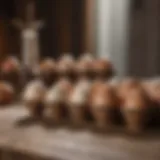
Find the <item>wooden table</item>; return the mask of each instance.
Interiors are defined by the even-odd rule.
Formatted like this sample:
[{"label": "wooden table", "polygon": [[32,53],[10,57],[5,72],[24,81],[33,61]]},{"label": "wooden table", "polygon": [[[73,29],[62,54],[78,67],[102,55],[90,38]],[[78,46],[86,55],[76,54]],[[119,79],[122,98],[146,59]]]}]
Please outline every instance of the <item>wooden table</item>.
[{"label": "wooden table", "polygon": [[96,133],[86,128],[77,130],[69,128],[65,126],[48,128],[42,122],[24,121],[28,115],[26,109],[22,106],[15,105],[10,107],[0,109],[0,159],[7,160],[38,160],[36,159],[45,160],[57,159],[60,160],[124,160],[160,160],[160,140],[158,134],[152,133],[149,135],[143,136],[143,138],[132,138],[121,133],[104,134]]}]

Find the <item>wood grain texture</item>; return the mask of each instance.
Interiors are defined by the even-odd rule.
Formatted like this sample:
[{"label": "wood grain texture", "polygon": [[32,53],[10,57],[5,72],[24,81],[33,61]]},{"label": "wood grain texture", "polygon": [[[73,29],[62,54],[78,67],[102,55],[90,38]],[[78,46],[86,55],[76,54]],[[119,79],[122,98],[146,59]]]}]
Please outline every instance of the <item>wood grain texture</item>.
[{"label": "wood grain texture", "polygon": [[4,17],[0,17],[0,59],[1,61],[4,57],[5,56],[8,54],[8,41],[7,32],[7,28],[5,24],[5,22],[3,18]]},{"label": "wood grain texture", "polygon": [[84,3],[84,13],[83,11],[84,15],[83,14],[84,22],[84,42],[83,40],[84,46],[84,51],[87,52],[93,53],[94,51],[94,33],[95,35],[94,30],[94,24],[95,26],[94,22],[95,14],[94,15],[95,10],[94,9],[95,5],[95,1],[91,0],[85,0]]},{"label": "wood grain texture", "polygon": [[[141,138],[134,138],[128,137],[123,134],[100,134],[91,132],[89,129],[74,130],[67,127],[46,128],[42,122],[30,122],[26,123],[27,121],[28,114],[25,108],[22,106],[15,105],[8,108],[0,108],[0,146],[1,150],[0,155],[3,160],[7,160],[10,158],[13,160],[21,159],[30,160],[49,160],[53,159],[66,160],[103,160],[107,159],[112,160],[143,160],[141,159],[150,160],[159,160],[160,158],[159,150],[160,146],[160,140],[158,136],[152,135]],[[7,156],[8,159],[2,158]]]},{"label": "wood grain texture", "polygon": [[55,24],[57,27],[57,31],[59,34],[58,38],[57,36],[58,46],[58,52],[60,53],[67,52],[71,52],[72,50],[72,39],[71,34],[72,30],[71,24],[72,26],[72,0],[63,1],[59,1],[57,0],[56,3],[56,20]]}]

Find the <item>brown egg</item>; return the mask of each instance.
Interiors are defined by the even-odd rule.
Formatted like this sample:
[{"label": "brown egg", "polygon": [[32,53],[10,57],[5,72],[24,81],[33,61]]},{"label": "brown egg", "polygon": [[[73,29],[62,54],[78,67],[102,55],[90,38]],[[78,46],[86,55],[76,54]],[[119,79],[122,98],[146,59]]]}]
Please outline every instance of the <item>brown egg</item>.
[{"label": "brown egg", "polygon": [[141,132],[144,128],[148,119],[148,108],[150,104],[149,98],[148,97],[146,93],[143,88],[132,88],[129,92],[125,99],[124,104],[122,108],[122,112],[127,126],[127,129],[133,133],[137,133]]},{"label": "brown egg", "polygon": [[95,87],[95,93],[92,94],[91,101],[91,110],[94,118],[96,122],[98,127],[103,127],[101,128],[107,127],[108,129],[112,125],[114,120],[113,117],[114,117],[113,115],[114,111],[117,107],[118,102],[117,97],[114,90],[109,84],[107,86],[104,82],[103,84],[96,84],[99,85],[99,88],[97,87],[97,90]]},{"label": "brown egg", "polygon": [[5,82],[2,82],[1,80],[0,85],[0,104],[10,104],[14,99],[14,91],[13,87],[9,84]]},{"label": "brown egg", "polygon": [[88,80],[84,79],[85,80],[79,80],[73,89],[69,97],[69,113],[72,123],[77,125],[81,125],[85,123],[86,117],[85,117],[88,106],[88,101],[91,88],[91,84]]},{"label": "brown egg", "polygon": [[125,79],[120,82],[118,87],[117,88],[117,93],[118,97],[122,100],[121,101],[123,105],[123,102],[126,96],[127,96],[131,89],[136,88],[142,87],[141,86],[141,84],[139,80],[130,78],[126,78],[128,79]]},{"label": "brown egg", "polygon": [[57,70],[56,65],[53,59],[47,58],[49,59],[46,59],[40,63],[40,77],[47,86],[48,86],[52,85],[53,81],[54,83],[57,78]]},{"label": "brown egg", "polygon": [[91,54],[85,54],[87,55],[82,55],[79,59],[76,65],[77,78],[79,79],[84,78],[91,79],[92,81],[93,77],[93,65],[95,60]]},{"label": "brown egg", "polygon": [[112,77],[113,75],[113,67],[110,61],[109,61],[105,59],[97,59],[94,64],[93,67],[95,75],[95,78],[98,79],[104,79],[104,80]]},{"label": "brown egg", "polygon": [[29,111],[30,115],[36,118],[37,117],[42,117],[44,109],[43,102],[44,102],[44,98],[46,93],[46,88],[44,84],[44,83],[39,80],[36,80],[32,81],[28,84],[24,90],[22,97],[23,95],[23,100],[25,105]]},{"label": "brown egg", "polygon": [[47,93],[45,97],[45,104],[47,112],[47,116],[51,118],[54,122],[58,123],[62,121],[67,115],[68,117],[68,97],[72,89],[72,86],[70,82],[66,79],[61,79],[61,80],[51,87],[51,88]]},{"label": "brown egg", "polygon": [[65,54],[61,57],[60,58],[57,64],[57,66],[58,74],[59,78],[67,78],[72,81],[73,80],[74,82],[75,76],[75,64],[74,60],[72,56],[68,54]]},{"label": "brown egg", "polygon": [[20,69],[20,63],[18,59],[16,57],[10,56],[11,57],[7,57],[6,60],[2,63],[2,67],[1,65],[3,71],[7,73],[10,72],[14,72],[12,71],[18,72]]},{"label": "brown egg", "polygon": [[157,80],[153,81],[150,81],[150,83],[146,84],[145,88],[148,94],[151,99],[152,100],[157,103],[160,104],[160,81],[159,80],[155,81]]},{"label": "brown egg", "polygon": [[21,66],[19,60],[17,58],[10,56],[11,57],[7,57],[5,61],[2,63],[1,68],[1,78],[4,80],[9,82],[10,83],[17,89],[20,87],[21,70]]}]

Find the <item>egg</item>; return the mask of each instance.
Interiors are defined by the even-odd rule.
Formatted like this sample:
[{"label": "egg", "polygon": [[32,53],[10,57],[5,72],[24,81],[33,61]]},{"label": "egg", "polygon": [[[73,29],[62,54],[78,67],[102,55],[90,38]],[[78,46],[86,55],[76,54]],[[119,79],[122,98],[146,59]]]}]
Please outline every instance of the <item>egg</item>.
[{"label": "egg", "polygon": [[96,85],[92,86],[95,88],[91,91],[94,92],[92,95],[90,103],[91,105],[91,110],[95,121],[97,126],[101,128],[108,128],[112,126],[113,124],[114,118],[114,114],[113,116],[114,111],[117,107],[118,103],[118,99],[112,86],[108,84],[101,82],[102,83],[98,82],[100,83],[96,83]]},{"label": "egg", "polygon": [[126,97],[130,91],[130,90],[134,88],[138,88],[141,87],[141,83],[138,79],[130,78],[124,78],[119,84],[117,87],[117,94],[121,101],[122,106],[123,104],[123,102]]},{"label": "egg", "polygon": [[152,80],[146,84],[145,88],[150,98],[155,102],[159,104],[160,104],[160,81],[158,80]]},{"label": "egg", "polygon": [[84,77],[90,80],[94,79],[93,78],[93,66],[95,59],[91,54],[85,54],[81,56],[78,60],[76,65],[77,79],[84,78]]},{"label": "egg", "polygon": [[149,120],[149,126],[153,127],[154,126],[159,126],[160,122],[160,117],[159,119],[160,115],[160,82],[159,78],[152,78],[148,80],[143,83],[143,86],[149,97],[151,102],[151,106],[148,108],[150,109],[149,114],[150,119]]},{"label": "egg", "polygon": [[113,75],[113,67],[110,61],[106,59],[97,59],[94,64],[93,66],[94,74],[96,79],[101,79],[105,80],[111,78]]},{"label": "egg", "polygon": [[142,88],[132,88],[126,97],[124,103],[124,104],[122,108],[121,107],[123,115],[125,120],[128,131],[132,132],[133,133],[137,133],[142,132],[147,122],[148,118],[148,108],[150,104],[149,98],[148,97],[144,89]]},{"label": "egg", "polygon": [[85,79],[81,80],[79,80],[76,84],[71,93],[69,97],[69,110],[70,116],[72,123],[77,124],[75,125],[79,125],[84,124],[84,123],[86,119],[85,118],[87,117],[85,117],[87,110],[89,103],[88,105],[89,96],[91,88],[91,82]]},{"label": "egg", "polygon": [[32,81],[28,84],[27,85],[24,90],[22,97],[25,105],[29,111],[31,115],[31,116],[36,117],[41,117],[43,115],[44,107],[43,105],[44,99],[46,92],[46,87],[42,81],[38,80],[33,80],[35,81]]},{"label": "egg", "polygon": [[0,84],[0,102],[1,106],[3,104],[11,104],[9,103],[13,102],[15,93],[13,87],[9,84],[3,81],[1,81]]},{"label": "egg", "polygon": [[53,59],[49,58],[48,58],[44,60],[40,63],[40,70],[39,68],[40,72],[40,77],[45,84],[45,85],[50,86],[56,81],[57,77],[57,69],[56,64]]},{"label": "egg", "polygon": [[17,71],[18,72],[20,68],[20,62],[19,61],[16,57],[10,56],[6,58],[2,64],[1,68],[2,66],[2,71],[6,73],[13,72],[13,71]]},{"label": "egg", "polygon": [[20,88],[21,78],[21,65],[19,61],[16,57],[10,56],[8,57],[2,62],[1,67],[1,75],[2,79],[12,84],[12,85],[16,90]]},{"label": "egg", "polygon": [[59,78],[67,78],[71,80],[72,81],[74,81],[75,77],[75,66],[74,68],[75,64],[75,61],[71,54],[63,54],[65,55],[61,56],[57,63],[57,69]]},{"label": "egg", "polygon": [[47,111],[47,116],[51,117],[54,122],[58,123],[62,121],[67,115],[68,107],[68,97],[70,92],[72,88],[70,81],[68,81],[68,79],[63,78],[59,81],[49,89],[45,97],[45,107]]}]

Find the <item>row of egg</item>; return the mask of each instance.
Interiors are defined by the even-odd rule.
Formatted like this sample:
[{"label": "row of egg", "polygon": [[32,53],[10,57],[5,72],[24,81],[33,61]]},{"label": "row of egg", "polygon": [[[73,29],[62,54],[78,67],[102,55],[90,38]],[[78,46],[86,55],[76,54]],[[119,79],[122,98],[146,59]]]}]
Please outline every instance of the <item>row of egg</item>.
[{"label": "row of egg", "polygon": [[[71,79],[69,80],[76,80],[82,77],[86,77],[89,79],[101,78],[102,79],[107,79],[111,77],[113,73],[113,68],[111,64],[107,59],[103,59],[95,58],[90,54],[85,54],[76,61],[75,61],[71,55],[65,55],[61,57],[60,58],[57,62],[52,61],[54,60],[48,59],[46,60],[42,62],[42,63],[40,66],[40,70],[42,74],[42,77],[47,77],[46,73],[47,74],[48,72],[48,79],[51,79],[51,73],[55,75],[57,74],[60,78],[63,77],[67,77]],[[57,76],[52,76],[52,77],[56,77]]]},{"label": "row of egg", "polygon": [[[69,116],[73,123],[80,124],[84,123],[88,117],[92,117],[95,121],[98,127],[105,127],[110,126],[115,122],[120,120],[117,115],[121,114],[125,121],[127,125],[129,130],[136,132],[142,130],[150,116],[155,116],[150,113],[154,107],[159,107],[159,103],[160,81],[141,81],[133,79],[127,79],[115,81],[106,82],[98,80],[92,82],[84,78],[80,79],[77,83],[73,85],[68,79],[63,78],[55,84],[48,90],[45,86],[43,82],[39,80],[34,81],[28,84],[25,89],[23,95],[23,99],[25,104],[33,116],[42,116],[43,114],[48,115],[52,118],[53,121],[58,123],[63,120],[65,116]],[[148,118],[148,113],[150,114]]]},{"label": "row of egg", "polygon": [[92,54],[85,54],[80,57],[76,60],[75,60],[71,54],[63,54],[58,60],[54,60],[50,58],[45,59],[41,61],[38,65],[30,69],[21,65],[17,58],[13,57],[9,57],[5,59],[3,63],[1,63],[1,78],[4,80],[12,81],[12,84],[15,84],[22,80],[20,77],[21,77],[26,73],[29,77],[29,79],[33,77],[40,77],[46,84],[50,85],[56,80],[62,77],[66,77],[70,79],[75,81],[76,80],[80,77],[86,77],[89,79],[101,78],[106,79],[112,76],[113,72],[113,68],[110,62],[106,59],[95,58]]}]

